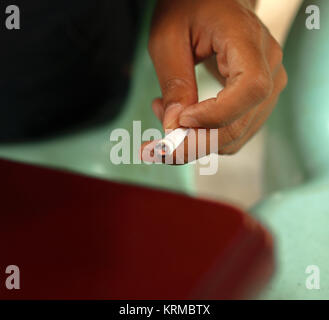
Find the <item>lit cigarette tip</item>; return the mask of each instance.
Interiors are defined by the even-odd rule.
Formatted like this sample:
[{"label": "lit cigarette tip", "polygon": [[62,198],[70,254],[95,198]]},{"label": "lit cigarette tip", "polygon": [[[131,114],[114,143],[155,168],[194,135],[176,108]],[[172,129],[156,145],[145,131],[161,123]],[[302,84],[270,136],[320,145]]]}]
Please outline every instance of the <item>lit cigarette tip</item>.
[{"label": "lit cigarette tip", "polygon": [[187,135],[188,135],[189,129],[179,128],[175,130],[174,130],[163,139],[159,141],[156,145],[154,149],[158,157],[170,156],[179,146],[184,140]]}]

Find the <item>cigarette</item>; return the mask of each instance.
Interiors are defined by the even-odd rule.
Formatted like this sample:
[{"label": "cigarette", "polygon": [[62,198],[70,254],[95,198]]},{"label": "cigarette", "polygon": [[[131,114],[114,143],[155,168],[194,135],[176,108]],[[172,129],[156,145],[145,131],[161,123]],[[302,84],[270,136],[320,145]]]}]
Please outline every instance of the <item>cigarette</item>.
[{"label": "cigarette", "polygon": [[155,146],[154,148],[156,155],[160,157],[169,156],[175,151],[184,140],[185,138],[188,134],[190,129],[180,128],[173,130],[170,134],[166,135],[164,139],[160,140]]}]

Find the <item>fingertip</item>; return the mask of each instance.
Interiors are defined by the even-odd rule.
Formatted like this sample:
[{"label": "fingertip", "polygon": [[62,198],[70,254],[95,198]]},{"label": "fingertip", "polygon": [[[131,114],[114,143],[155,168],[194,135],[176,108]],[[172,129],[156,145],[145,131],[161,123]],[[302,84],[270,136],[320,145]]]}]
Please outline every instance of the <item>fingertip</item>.
[{"label": "fingertip", "polygon": [[184,110],[183,106],[179,103],[173,103],[169,105],[168,105],[165,110],[163,120],[163,127],[165,130],[170,129],[175,129],[179,127],[179,117],[180,113]]}]

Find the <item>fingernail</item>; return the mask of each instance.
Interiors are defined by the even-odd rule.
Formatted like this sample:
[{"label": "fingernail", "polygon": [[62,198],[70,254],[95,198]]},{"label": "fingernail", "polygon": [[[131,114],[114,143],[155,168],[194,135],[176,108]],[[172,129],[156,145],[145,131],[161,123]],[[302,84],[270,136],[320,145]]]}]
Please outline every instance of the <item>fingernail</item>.
[{"label": "fingernail", "polygon": [[187,116],[182,116],[179,120],[179,124],[184,127],[191,128],[197,127],[201,127],[200,123],[194,118]]},{"label": "fingernail", "polygon": [[[183,107],[181,104],[177,103],[173,103],[168,106],[165,111],[163,125],[164,129],[173,129],[170,127],[174,125],[175,127],[178,126],[178,122],[179,114],[183,111]],[[176,125],[175,124],[176,121]]]}]

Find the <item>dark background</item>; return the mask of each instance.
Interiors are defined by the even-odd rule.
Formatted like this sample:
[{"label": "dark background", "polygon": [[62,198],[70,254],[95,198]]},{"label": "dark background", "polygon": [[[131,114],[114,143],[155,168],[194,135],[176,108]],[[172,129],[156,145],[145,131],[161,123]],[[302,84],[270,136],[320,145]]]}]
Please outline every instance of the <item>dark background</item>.
[{"label": "dark background", "polygon": [[[119,111],[121,102],[127,93],[129,86],[130,69],[137,36],[141,9],[135,0],[116,1],[102,0],[21,0],[9,1],[0,1],[0,37],[1,41],[0,62],[0,142],[40,137],[86,123],[90,123],[112,119]],[[5,26],[6,15],[5,10],[8,5],[16,5],[20,8],[21,30],[7,30]]]}]

